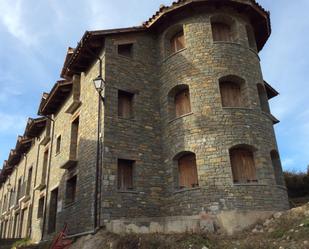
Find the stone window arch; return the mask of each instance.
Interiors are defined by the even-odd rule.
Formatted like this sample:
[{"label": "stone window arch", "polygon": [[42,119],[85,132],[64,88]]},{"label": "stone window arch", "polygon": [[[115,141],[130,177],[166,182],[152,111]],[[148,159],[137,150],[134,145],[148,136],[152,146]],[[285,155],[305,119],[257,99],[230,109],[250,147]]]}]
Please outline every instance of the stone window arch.
[{"label": "stone window arch", "polygon": [[188,151],[183,151],[185,152],[178,153],[174,158],[174,162],[176,163],[177,167],[177,182],[178,188],[182,189],[185,188],[194,188],[199,186],[198,179],[198,175],[196,161],[196,157],[195,153]]},{"label": "stone window arch", "polygon": [[242,145],[238,145],[233,147],[229,149],[230,161],[232,170],[233,178],[233,182],[237,184],[243,184],[257,182],[256,169],[254,157],[254,154],[256,150],[255,148],[249,145],[244,144]]},{"label": "stone window arch", "polygon": [[246,26],[246,32],[247,36],[248,44],[250,48],[255,50],[257,49],[256,40],[255,34],[253,28],[251,26],[247,25]]},{"label": "stone window arch", "polygon": [[270,113],[270,108],[269,106],[267,93],[264,85],[260,83],[258,83],[257,86],[257,88],[259,99],[261,110],[265,112]]},{"label": "stone window arch", "polygon": [[227,42],[234,42],[236,39],[236,22],[230,17],[226,15],[222,15],[220,14],[221,15],[216,15],[211,17],[210,19],[212,31],[213,41],[216,42],[220,41]]},{"label": "stone window arch", "polygon": [[184,84],[180,84],[182,85],[178,85],[171,90],[170,91],[168,95],[169,103],[169,111],[171,118],[175,118],[191,113],[191,104],[189,86]]},{"label": "stone window arch", "polygon": [[285,185],[283,175],[281,163],[279,154],[276,150],[272,150],[270,153],[272,164],[274,170],[275,180],[277,185]]},{"label": "stone window arch", "polygon": [[175,25],[170,28],[169,29],[166,33],[164,37],[164,39],[165,55],[167,56],[171,55],[185,48],[186,47],[185,36],[183,26],[183,25],[178,24],[180,25]]},{"label": "stone window arch", "polygon": [[231,75],[227,76],[225,76],[219,79],[220,92],[221,96],[222,107],[246,107],[247,105],[246,87],[245,80],[237,76]]}]

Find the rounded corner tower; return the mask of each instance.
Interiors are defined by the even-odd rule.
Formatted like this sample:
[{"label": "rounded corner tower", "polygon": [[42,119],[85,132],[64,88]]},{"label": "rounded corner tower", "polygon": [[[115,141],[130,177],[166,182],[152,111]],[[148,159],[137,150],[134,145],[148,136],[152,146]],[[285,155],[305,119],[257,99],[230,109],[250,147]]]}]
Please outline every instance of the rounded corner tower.
[{"label": "rounded corner tower", "polygon": [[167,178],[164,213],[169,216],[192,216],[207,213],[222,215],[232,213],[249,213],[258,216],[271,212],[288,209],[289,205],[273,125],[278,122],[270,113],[268,100],[278,94],[271,86],[263,80],[258,52],[262,49],[271,32],[269,14],[255,0],[209,0],[189,1],[183,0],[175,3],[170,7],[163,7],[144,25],[158,33],[159,59],[160,104],[163,151],[163,160]]}]

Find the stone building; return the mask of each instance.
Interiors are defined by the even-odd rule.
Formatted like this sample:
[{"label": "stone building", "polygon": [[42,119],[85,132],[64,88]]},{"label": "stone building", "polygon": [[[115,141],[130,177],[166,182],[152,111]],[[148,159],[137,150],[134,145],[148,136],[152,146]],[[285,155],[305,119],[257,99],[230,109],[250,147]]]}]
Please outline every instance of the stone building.
[{"label": "stone building", "polygon": [[[37,241],[52,238],[67,222],[70,235],[91,233],[102,227],[115,232],[176,232],[223,229],[230,233],[276,211],[288,209],[288,201],[273,127],[278,121],[270,112],[268,101],[279,93],[263,80],[258,52],[262,49],[271,33],[269,13],[253,0],[179,0],[168,7],[164,6],[141,26],[129,28],[86,32],[76,48],[68,48],[60,79],[48,93],[43,93],[38,112],[39,118],[29,119],[23,135],[19,137],[0,173],[0,226],[2,238],[30,237]],[[103,91],[99,94],[93,83],[99,74],[106,83]]]}]

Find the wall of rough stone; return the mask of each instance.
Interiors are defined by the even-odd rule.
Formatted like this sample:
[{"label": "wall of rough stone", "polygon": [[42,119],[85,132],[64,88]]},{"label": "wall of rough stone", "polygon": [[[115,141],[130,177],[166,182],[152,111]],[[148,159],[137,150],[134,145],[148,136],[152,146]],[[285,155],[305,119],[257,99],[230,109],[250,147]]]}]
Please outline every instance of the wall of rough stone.
[{"label": "wall of rough stone", "polygon": [[[227,9],[216,13],[214,12],[197,15],[172,24],[161,34],[159,42],[161,46],[160,81],[161,85],[160,90],[161,122],[163,141],[163,160],[168,180],[168,184],[165,210],[171,215],[187,215],[198,214],[203,211],[218,211],[223,209],[276,210],[289,208],[285,187],[276,186],[270,155],[270,151],[277,148],[272,119],[260,109],[256,84],[263,81],[258,54],[248,46],[245,30],[245,25],[250,25],[244,16]],[[246,144],[254,146],[257,150],[254,154],[258,180],[258,184],[233,184],[232,174],[229,156],[229,149],[234,145]],[[182,151],[190,151],[196,154],[199,181],[199,187],[191,190],[178,190],[174,187],[176,166],[173,158]],[[222,108],[219,86],[219,78],[228,75],[235,75],[245,80],[248,103],[246,108]],[[189,86],[190,92],[192,113],[181,118],[171,119],[168,109],[167,93],[176,86],[184,83]],[[210,17],[217,14],[227,15],[234,19],[236,23],[238,37],[235,42],[213,42]],[[187,48],[169,57],[165,56],[164,40],[170,29],[175,29],[174,26],[183,26]]]},{"label": "wall of rough stone", "polygon": [[[104,128],[104,162],[103,201],[102,206],[104,221],[122,217],[132,217],[155,216],[160,215],[160,208],[162,204],[163,185],[165,176],[164,171],[161,167],[161,154],[160,119],[158,100],[158,86],[156,66],[157,60],[156,42],[155,38],[148,34],[139,33],[130,35],[115,36],[107,37],[105,41],[106,57],[106,80],[107,84],[106,93]],[[117,191],[117,163],[118,159],[135,160],[134,166],[133,187],[133,191]],[[133,107],[134,118],[130,119],[125,119],[118,116],[118,90],[126,91],[134,94]],[[117,45],[123,43],[133,43],[133,58],[128,58],[117,54]]]}]

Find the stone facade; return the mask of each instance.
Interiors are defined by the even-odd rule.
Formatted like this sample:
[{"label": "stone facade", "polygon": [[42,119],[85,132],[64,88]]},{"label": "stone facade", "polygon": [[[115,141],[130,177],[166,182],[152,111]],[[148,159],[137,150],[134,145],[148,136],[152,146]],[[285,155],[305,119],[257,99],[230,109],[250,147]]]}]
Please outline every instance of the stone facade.
[{"label": "stone facade", "polygon": [[[206,0],[202,1],[180,1],[169,7],[162,7],[159,12],[166,17],[164,21],[157,12],[143,27],[86,33],[77,49],[69,49],[61,76],[67,80],[57,82],[49,94],[44,94],[38,112],[45,120],[29,121],[23,139],[32,138],[30,148],[24,151],[17,146],[13,152],[17,153],[18,160],[10,156],[1,173],[0,204],[1,237],[22,237],[31,236],[34,240],[51,239],[67,222],[70,234],[93,232],[102,226],[114,232],[181,232],[189,230],[214,230],[214,223],[230,232],[240,227],[232,217],[239,217],[247,225],[258,217],[289,208],[285,184],[279,184],[277,179],[282,179],[281,165],[276,171],[270,152],[278,151],[273,126],[275,118],[261,107],[257,84],[264,85],[269,99],[277,92],[263,81],[258,52],[267,40],[270,31],[268,14],[254,1],[233,1],[215,6]],[[239,184],[234,181],[229,150],[238,145],[254,147],[254,161],[257,181]],[[242,107],[222,107],[219,80],[226,77],[230,79],[237,78],[242,80],[242,93],[246,104]],[[198,179],[198,185],[191,188],[179,188],[177,157],[188,152],[195,154]],[[172,93],[183,86],[189,89],[190,94],[191,112],[178,117],[171,115]],[[118,160],[129,160],[133,162],[133,187],[128,190],[118,190]],[[212,26],[213,19],[231,23],[232,41],[214,41]],[[129,92],[133,97],[132,106],[133,114],[129,119],[118,116],[119,91]],[[98,104],[101,100],[92,82],[100,73],[99,66],[106,83],[102,105],[101,118],[98,122]],[[170,38],[183,29],[185,47],[172,54],[170,47]],[[131,56],[119,55],[119,45],[131,44]],[[68,193],[72,188],[67,182],[76,176],[73,201],[68,203]],[[58,188],[56,215],[53,211],[52,191]],[[256,44],[252,45],[247,31],[248,27],[256,33]],[[74,141],[73,124],[78,119],[78,139]],[[20,196],[16,197],[19,178],[24,190]],[[256,26],[258,17],[265,21],[265,25]],[[56,217],[54,229],[50,227],[52,216]],[[39,206],[40,197],[45,199],[43,208]],[[15,201],[7,204],[10,194]],[[98,143],[98,123],[101,127]],[[32,167],[32,178],[27,177]]]}]

